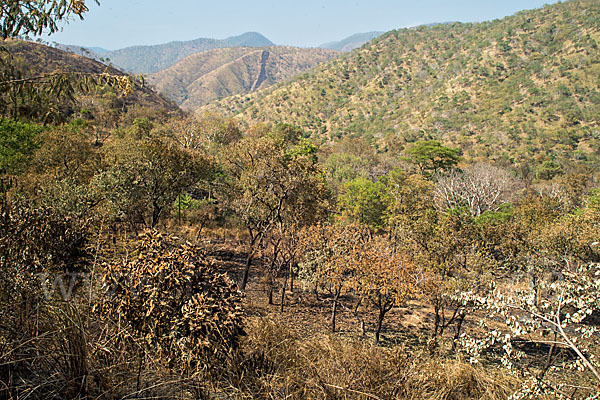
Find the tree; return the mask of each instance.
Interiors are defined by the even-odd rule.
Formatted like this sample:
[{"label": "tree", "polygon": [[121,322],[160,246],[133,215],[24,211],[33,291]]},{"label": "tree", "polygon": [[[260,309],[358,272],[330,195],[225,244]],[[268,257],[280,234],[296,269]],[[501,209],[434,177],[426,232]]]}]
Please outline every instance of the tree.
[{"label": "tree", "polygon": [[[465,292],[489,316],[494,316],[505,322],[507,330],[491,329],[484,339],[464,335],[461,341],[465,352],[471,356],[471,362],[477,362],[482,352],[498,343],[502,345],[502,364],[509,369],[516,370],[526,378],[519,391],[511,397],[516,399],[535,398],[546,395],[561,399],[574,398],[579,392],[579,398],[596,399],[600,389],[600,365],[598,361],[598,325],[593,318],[600,310],[600,268],[599,264],[573,263],[568,260],[562,266],[560,280],[542,280],[541,287],[545,295],[540,301],[532,287],[506,289],[502,290],[494,285],[486,296],[476,292]],[[548,350],[544,363],[531,362],[529,354],[515,346],[517,340],[527,340]]]},{"label": "tree", "polygon": [[31,159],[35,150],[39,146],[38,137],[44,129],[43,127],[35,124],[29,124],[0,119],[0,175],[18,173],[24,170]]},{"label": "tree", "polygon": [[[3,2],[0,8],[0,26],[1,34],[3,39],[29,34],[40,35],[45,32],[49,34],[56,32],[59,28],[58,23],[66,19],[73,14],[82,19],[85,13],[89,10],[85,0],[12,0]],[[98,0],[93,0],[98,4],[100,4]]]},{"label": "tree", "polygon": [[194,185],[202,178],[207,178],[211,175],[212,167],[210,162],[201,156],[190,152],[167,140],[155,138],[137,139],[127,136],[122,139],[113,141],[110,145],[103,148],[106,169],[94,177],[95,183],[105,194],[107,200],[116,217],[126,219],[135,230],[138,223],[148,227],[155,227],[166,210],[172,206],[177,196]]},{"label": "tree", "polygon": [[[317,224],[306,229],[302,236],[303,260],[300,266],[300,276],[306,282],[312,283],[317,294],[319,290],[328,292],[332,306],[331,317],[331,331],[336,333],[336,319],[341,296],[347,293],[351,293],[358,286],[356,281],[353,281],[353,276],[358,272],[357,261],[364,250],[364,245],[368,242],[370,235],[368,228],[355,224],[344,225],[340,224]],[[362,329],[364,334],[364,324],[361,318],[358,318]],[[358,315],[355,308],[354,315]]]},{"label": "tree", "polygon": [[462,207],[466,207],[474,218],[487,211],[498,211],[501,205],[507,202],[514,193],[519,184],[509,172],[492,165],[479,163],[466,167],[463,171],[453,170],[447,174],[438,176],[436,180],[434,195],[436,206],[443,211]]},{"label": "tree", "polygon": [[[217,273],[213,264],[204,257],[202,251],[190,244],[176,245],[176,239],[162,234],[157,231],[146,231],[138,237],[136,248],[130,250],[137,256],[114,261],[107,265],[103,280],[104,295],[95,307],[104,315],[120,320],[121,328],[129,332],[120,333],[121,337],[133,336],[149,356],[154,356],[157,362],[169,368],[192,374],[202,370],[214,370],[237,349],[243,330],[242,324],[241,297],[236,285],[225,275]],[[142,361],[146,354],[140,354]]]},{"label": "tree", "polygon": [[[249,271],[256,247],[262,241],[266,239],[268,234],[278,231],[280,235],[284,235],[296,215],[319,215],[305,212],[327,201],[328,191],[317,164],[316,147],[307,140],[300,140],[298,136],[287,137],[279,132],[259,132],[254,135],[248,135],[238,142],[233,143],[222,153],[225,170],[225,183],[220,194],[222,198],[222,204],[239,217],[248,232],[248,254],[240,288],[244,290],[248,281]],[[278,248],[273,247],[273,254],[278,253]],[[305,210],[297,214],[297,210]]]},{"label": "tree", "polygon": [[340,211],[342,218],[361,224],[367,225],[374,231],[381,229],[386,225],[386,212],[388,205],[387,189],[384,180],[374,182],[368,179],[362,178],[357,178],[343,185],[343,193],[340,195],[339,202],[341,210]]},{"label": "tree", "polygon": [[416,294],[418,288],[424,281],[424,276],[410,260],[406,254],[396,251],[392,245],[384,237],[374,237],[365,244],[358,254],[354,266],[355,272],[352,280],[354,290],[362,297],[366,299],[377,311],[375,334],[374,342],[376,346],[380,341],[380,336],[385,316],[392,308],[403,305],[405,301]]},{"label": "tree", "polygon": [[406,151],[409,161],[410,161],[417,165],[421,174],[428,176],[434,175],[440,171],[448,170],[457,164],[460,159],[458,150],[444,146],[438,140],[428,140],[426,141],[420,141],[416,143]]}]

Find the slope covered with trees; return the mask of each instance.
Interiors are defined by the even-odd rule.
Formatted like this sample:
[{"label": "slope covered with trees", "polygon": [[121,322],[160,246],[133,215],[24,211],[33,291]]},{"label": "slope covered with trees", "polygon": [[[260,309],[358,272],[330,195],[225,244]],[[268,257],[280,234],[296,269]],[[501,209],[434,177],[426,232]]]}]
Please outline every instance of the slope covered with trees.
[{"label": "slope covered with trees", "polygon": [[[44,45],[27,41],[8,39],[0,43],[7,51],[0,55],[3,68],[2,75],[3,80],[22,79],[22,86],[12,87],[6,84],[2,85],[3,91],[0,95],[4,99],[5,108],[0,112],[4,115],[11,113],[38,113],[46,114],[46,118],[63,118],[86,109],[89,111],[102,103],[105,111],[112,109],[116,112],[121,112],[134,105],[156,109],[159,112],[168,112],[176,110],[177,106],[172,102],[141,83],[127,80],[128,74],[92,59]],[[75,85],[72,92],[55,87],[52,96],[38,97],[25,93],[23,86],[45,76],[50,76],[54,74],[61,75],[65,81],[69,78],[83,78],[103,75],[123,78],[121,91],[131,91],[125,96],[117,91],[111,90],[100,84],[90,92],[85,93],[85,96],[92,95],[96,99],[81,103],[74,101],[76,97],[84,98],[82,90]],[[126,88],[127,83],[131,84],[131,88]],[[36,88],[35,92],[40,93]]]},{"label": "slope covered with trees", "polygon": [[261,89],[290,78],[299,73],[338,56],[338,52],[332,50],[316,49],[304,49],[292,47],[277,46],[259,49],[244,47],[239,47],[224,49],[217,49],[192,55],[170,67],[148,76],[148,82],[154,86],[160,92],[177,102],[182,108],[192,111],[209,102],[236,94],[244,94]]},{"label": "slope covered with trees", "polygon": [[519,165],[532,160],[539,163],[550,160],[568,163],[574,160],[597,164],[600,111],[600,52],[598,48],[600,37],[600,2],[587,0],[574,0],[530,11],[524,11],[505,19],[473,24],[453,23],[388,32],[368,45],[292,81],[252,95],[233,96],[208,107],[237,115],[248,122],[290,122],[307,129],[315,139],[325,142],[350,135],[363,137],[382,151],[402,148],[418,139],[436,139],[460,148],[467,159],[484,157]]}]

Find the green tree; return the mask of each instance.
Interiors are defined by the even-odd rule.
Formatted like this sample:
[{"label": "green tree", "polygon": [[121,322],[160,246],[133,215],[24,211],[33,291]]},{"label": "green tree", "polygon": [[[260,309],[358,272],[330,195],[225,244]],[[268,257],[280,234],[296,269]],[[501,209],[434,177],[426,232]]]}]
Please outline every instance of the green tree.
[{"label": "green tree", "polygon": [[44,129],[43,127],[35,124],[30,124],[11,121],[10,120],[0,119],[0,175],[8,173],[13,174],[20,172],[25,168],[28,162],[32,157],[35,150],[38,146],[38,136]]},{"label": "green tree", "polygon": [[361,224],[367,225],[374,231],[381,229],[386,226],[386,213],[388,206],[387,188],[384,182],[380,181],[374,182],[368,179],[362,178],[358,178],[346,183],[343,187],[343,194],[339,197],[340,211],[342,218]]},{"label": "green tree", "polygon": [[95,183],[105,194],[109,204],[116,217],[128,221],[135,230],[138,224],[149,227],[154,227],[180,194],[194,185],[201,179],[208,179],[212,170],[211,162],[199,155],[192,153],[165,139],[151,138],[139,140],[128,136],[102,148],[106,170],[95,176]]},{"label": "green tree", "polygon": [[459,154],[459,150],[443,146],[438,140],[427,140],[425,141],[420,141],[408,149],[406,152],[410,161],[417,165],[421,174],[429,176],[433,175],[440,171],[448,170],[455,166],[460,159]]}]

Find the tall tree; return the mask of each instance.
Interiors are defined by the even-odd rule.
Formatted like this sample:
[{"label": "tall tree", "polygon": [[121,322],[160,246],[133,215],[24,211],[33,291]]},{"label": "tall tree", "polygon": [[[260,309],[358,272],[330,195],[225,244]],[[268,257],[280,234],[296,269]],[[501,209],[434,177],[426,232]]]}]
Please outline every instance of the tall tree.
[{"label": "tall tree", "polygon": [[255,134],[248,135],[240,141],[232,144],[223,154],[223,162],[226,173],[225,182],[222,192],[224,205],[237,215],[247,230],[249,237],[247,259],[240,287],[244,290],[248,280],[249,271],[257,245],[269,234],[277,230],[283,234],[290,226],[298,210],[305,209],[307,217],[313,213],[307,211],[326,199],[328,192],[317,164],[316,147],[306,140],[300,140],[300,133],[291,135],[289,130],[276,130],[272,132],[259,131]]}]

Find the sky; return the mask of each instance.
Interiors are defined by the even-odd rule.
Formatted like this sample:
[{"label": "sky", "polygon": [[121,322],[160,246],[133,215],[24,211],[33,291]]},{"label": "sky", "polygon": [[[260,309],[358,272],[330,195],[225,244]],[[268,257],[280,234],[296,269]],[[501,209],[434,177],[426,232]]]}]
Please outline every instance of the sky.
[{"label": "sky", "polygon": [[385,31],[429,23],[454,21],[467,22],[477,22],[496,19],[511,15],[520,10],[536,8],[557,1],[553,0],[286,0],[232,0],[228,1],[180,0],[100,0],[100,6],[88,0],[90,10],[83,21],[76,19],[63,26],[63,31],[43,38],[47,41],[91,47],[97,46],[112,50],[135,45],[146,45],[201,38],[221,39],[252,31],[261,33],[277,45],[290,45],[302,47],[315,47],[327,42],[340,40],[355,33],[374,31]]}]

